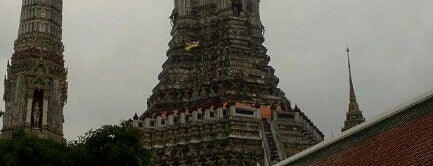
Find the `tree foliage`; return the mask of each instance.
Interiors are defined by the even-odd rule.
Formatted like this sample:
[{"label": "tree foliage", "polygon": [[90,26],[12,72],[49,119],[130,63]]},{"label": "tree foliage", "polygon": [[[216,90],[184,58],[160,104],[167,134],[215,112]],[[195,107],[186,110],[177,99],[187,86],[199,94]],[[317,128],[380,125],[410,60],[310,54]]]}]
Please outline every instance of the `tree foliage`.
[{"label": "tree foliage", "polygon": [[0,165],[11,166],[28,166],[32,165],[55,166],[73,166],[77,165],[82,166],[90,165],[95,166],[118,165],[127,166],[143,166],[150,165],[150,153],[144,149],[141,143],[138,130],[128,125],[108,125],[96,130],[91,130],[77,140],[67,144],[44,139],[40,139],[36,137],[28,135],[21,131],[15,134],[12,138],[0,140]]},{"label": "tree foliage", "polygon": [[76,151],[84,151],[85,156],[80,156],[82,163],[80,164],[89,165],[122,165],[126,166],[145,165],[149,165],[149,158],[150,154],[144,149],[140,141],[139,132],[137,129],[126,125],[120,126],[104,126],[101,128],[96,130],[92,130],[85,134],[85,136],[81,138],[79,142],[74,145]]},{"label": "tree foliage", "polygon": [[17,132],[19,133],[15,133],[11,139],[4,139],[0,140],[0,158],[1,162],[0,165],[12,166],[31,165],[44,165],[48,166],[63,165],[67,164],[63,162],[68,158],[67,153],[69,148],[63,144],[48,140],[41,139],[27,135],[22,131]]}]

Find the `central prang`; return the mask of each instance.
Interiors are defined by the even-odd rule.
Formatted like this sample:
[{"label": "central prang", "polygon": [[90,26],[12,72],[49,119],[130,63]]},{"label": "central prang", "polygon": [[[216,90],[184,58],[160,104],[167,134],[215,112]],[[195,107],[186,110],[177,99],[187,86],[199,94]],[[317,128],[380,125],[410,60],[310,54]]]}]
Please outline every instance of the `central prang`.
[{"label": "central prang", "polygon": [[[270,58],[267,54],[267,49],[262,45],[264,29],[259,16],[259,0],[175,0],[175,7],[170,17],[173,27],[171,33],[173,38],[169,43],[168,58],[163,65],[163,70],[159,75],[159,84],[153,89],[153,93],[148,100],[148,108],[140,117],[135,116],[134,125],[142,129],[144,146],[154,151],[153,161],[154,165],[226,165],[232,163],[243,165],[269,164],[277,162],[323,140],[323,135],[305,115],[298,108],[292,109],[289,101],[281,90],[277,87],[279,80],[274,74],[275,70],[269,64]],[[295,140],[304,140],[299,143]]]}]

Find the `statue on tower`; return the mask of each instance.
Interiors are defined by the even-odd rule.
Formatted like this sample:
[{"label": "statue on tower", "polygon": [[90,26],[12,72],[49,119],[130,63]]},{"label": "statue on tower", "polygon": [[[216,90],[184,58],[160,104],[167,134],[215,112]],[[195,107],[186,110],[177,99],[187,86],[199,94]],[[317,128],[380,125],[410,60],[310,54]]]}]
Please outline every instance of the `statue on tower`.
[{"label": "statue on tower", "polygon": [[36,104],[33,109],[32,112],[33,122],[32,127],[36,128],[40,128],[41,127],[40,123],[41,121],[41,112],[38,104]]}]

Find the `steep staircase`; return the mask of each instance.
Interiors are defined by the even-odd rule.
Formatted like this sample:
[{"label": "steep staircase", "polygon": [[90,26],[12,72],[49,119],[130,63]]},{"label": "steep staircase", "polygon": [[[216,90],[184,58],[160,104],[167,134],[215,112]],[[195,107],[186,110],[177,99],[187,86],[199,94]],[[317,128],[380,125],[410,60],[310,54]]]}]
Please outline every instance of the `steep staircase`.
[{"label": "steep staircase", "polygon": [[277,145],[274,139],[274,137],[272,131],[270,122],[266,119],[263,119],[264,134],[266,141],[266,142],[268,149],[269,162],[272,164],[276,163],[280,161]]}]

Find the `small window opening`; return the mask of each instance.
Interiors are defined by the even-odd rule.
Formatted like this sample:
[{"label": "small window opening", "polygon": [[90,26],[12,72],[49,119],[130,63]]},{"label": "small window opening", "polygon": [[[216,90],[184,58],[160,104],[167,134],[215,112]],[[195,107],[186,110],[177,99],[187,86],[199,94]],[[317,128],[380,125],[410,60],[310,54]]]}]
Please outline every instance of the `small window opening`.
[{"label": "small window opening", "polygon": [[242,109],[237,108],[236,111],[237,114],[248,115],[254,115],[254,111]]},{"label": "small window opening", "polygon": [[161,120],[161,125],[164,126],[165,124],[165,120]]},{"label": "small window opening", "polygon": [[198,17],[198,13],[197,10],[193,9],[191,11],[191,16],[194,17]]},{"label": "small window opening", "polygon": [[233,10],[234,15],[239,16],[241,15],[242,9],[243,8],[241,3],[237,2],[238,3],[234,3],[232,4]]}]

